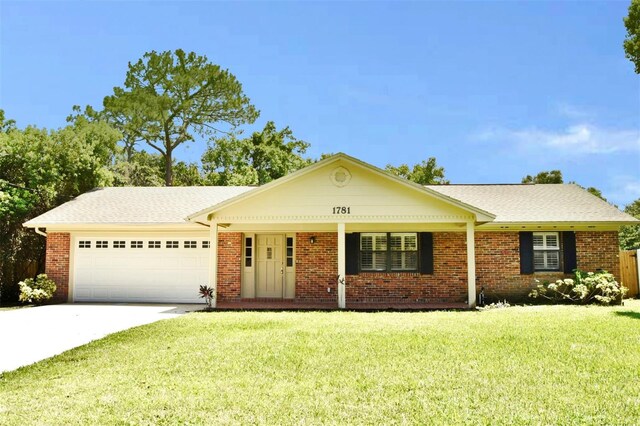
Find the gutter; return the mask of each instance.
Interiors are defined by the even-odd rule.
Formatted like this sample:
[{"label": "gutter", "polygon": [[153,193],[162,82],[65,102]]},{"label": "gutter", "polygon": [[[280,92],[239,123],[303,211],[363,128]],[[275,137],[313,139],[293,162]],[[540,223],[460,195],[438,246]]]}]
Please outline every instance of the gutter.
[{"label": "gutter", "polygon": [[40,235],[46,237],[47,237],[47,233],[43,231],[41,231],[39,227],[34,227],[35,232]]}]

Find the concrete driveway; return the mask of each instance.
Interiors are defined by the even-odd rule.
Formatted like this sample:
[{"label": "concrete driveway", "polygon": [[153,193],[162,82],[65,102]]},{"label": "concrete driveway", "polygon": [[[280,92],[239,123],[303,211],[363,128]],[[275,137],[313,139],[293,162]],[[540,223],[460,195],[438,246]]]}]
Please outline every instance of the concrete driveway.
[{"label": "concrete driveway", "polygon": [[89,304],[62,304],[0,311],[0,372],[11,370],[33,363],[116,332],[140,325],[152,323],[163,319],[174,318],[189,312],[203,309],[205,305],[183,305]]}]

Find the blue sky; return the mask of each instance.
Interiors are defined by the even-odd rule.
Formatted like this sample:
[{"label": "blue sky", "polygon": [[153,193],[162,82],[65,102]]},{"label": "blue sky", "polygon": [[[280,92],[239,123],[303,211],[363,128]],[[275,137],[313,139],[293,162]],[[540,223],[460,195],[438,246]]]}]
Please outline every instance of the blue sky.
[{"label": "blue sky", "polygon": [[[622,48],[627,1],[485,2],[191,2],[58,2],[0,1],[0,107],[21,126],[61,127],[73,104],[100,106],[104,96],[123,83],[128,61],[136,61],[145,51],[181,48],[201,54],[234,73],[262,115],[246,132],[262,128],[267,120],[275,120],[277,127],[290,126],[297,137],[311,143],[310,156],[341,151],[378,166],[416,163],[434,155],[452,183],[518,183],[524,175],[561,168],[566,180],[600,188],[610,201],[623,206],[640,197],[640,81]],[[179,150],[179,159],[197,160],[205,146],[202,142]]]}]

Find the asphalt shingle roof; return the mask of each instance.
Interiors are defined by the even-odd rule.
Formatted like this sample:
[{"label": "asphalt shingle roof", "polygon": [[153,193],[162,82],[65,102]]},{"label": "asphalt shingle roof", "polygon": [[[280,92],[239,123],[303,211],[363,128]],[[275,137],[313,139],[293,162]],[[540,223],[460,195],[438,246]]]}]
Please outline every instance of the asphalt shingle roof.
[{"label": "asphalt shingle roof", "polygon": [[[25,223],[26,226],[41,226],[61,224],[168,224],[185,223],[187,216],[253,189],[253,187],[133,187],[99,188],[86,193]],[[630,216],[573,184],[543,185],[432,185],[428,188],[496,215],[495,222],[627,222],[634,219]]]},{"label": "asphalt shingle roof", "polygon": [[162,224],[185,223],[185,218],[191,214],[255,188],[247,186],[237,187],[120,187],[98,188],[83,194],[72,200],[29,221],[24,225],[31,226],[42,224],[146,224]]},{"label": "asphalt shingle roof", "polygon": [[613,206],[574,184],[508,184],[504,185],[431,185],[427,187],[450,197],[492,213],[496,215],[494,222],[515,222],[519,223],[540,222],[606,222],[629,221],[635,219]]}]

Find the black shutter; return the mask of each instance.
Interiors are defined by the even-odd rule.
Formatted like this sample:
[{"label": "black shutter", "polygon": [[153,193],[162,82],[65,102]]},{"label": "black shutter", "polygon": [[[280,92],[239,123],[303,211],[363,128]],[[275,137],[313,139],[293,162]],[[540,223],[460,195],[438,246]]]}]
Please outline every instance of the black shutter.
[{"label": "black shutter", "polygon": [[534,270],[533,247],[533,232],[519,232],[520,240],[520,274],[533,274]]},{"label": "black shutter", "polygon": [[345,244],[346,266],[346,275],[357,275],[359,271],[359,259],[360,237],[360,233],[345,234]]},{"label": "black shutter", "polygon": [[433,242],[433,234],[429,232],[420,232],[420,274],[434,274]]},{"label": "black shutter", "polygon": [[571,231],[565,231],[561,233],[562,235],[563,248],[564,270],[565,273],[572,273],[577,267],[576,242],[575,232]]}]

